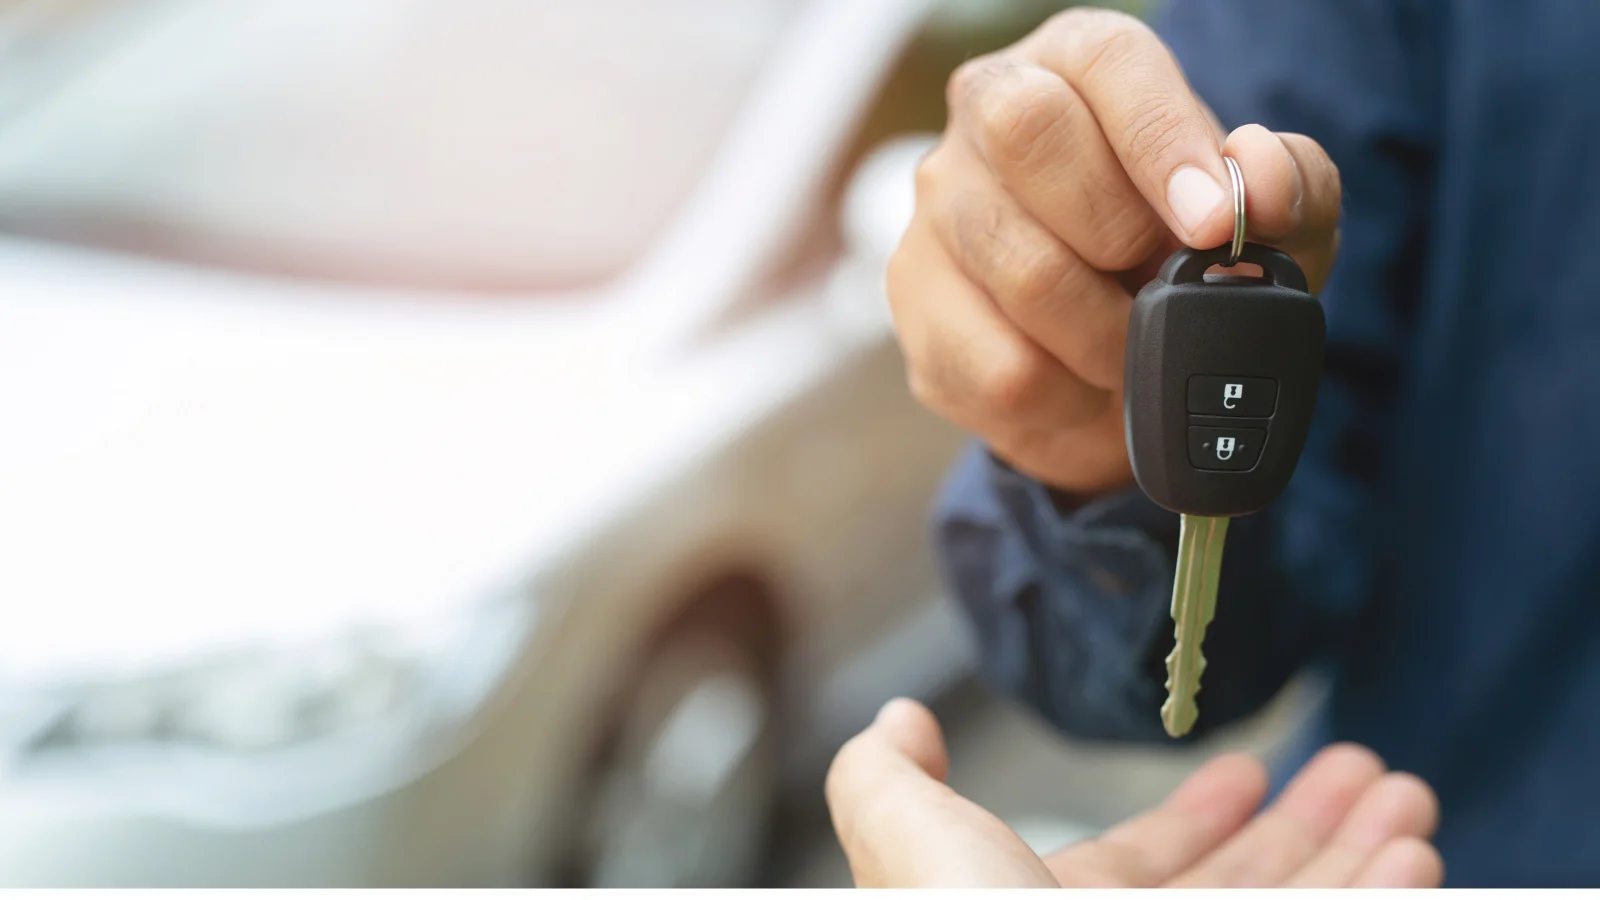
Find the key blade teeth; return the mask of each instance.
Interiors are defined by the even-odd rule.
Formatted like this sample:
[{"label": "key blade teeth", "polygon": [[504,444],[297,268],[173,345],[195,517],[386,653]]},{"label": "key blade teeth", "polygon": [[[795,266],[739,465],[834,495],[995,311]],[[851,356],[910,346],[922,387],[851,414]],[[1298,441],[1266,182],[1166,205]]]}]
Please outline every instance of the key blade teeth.
[{"label": "key blade teeth", "polygon": [[1198,718],[1197,698],[1202,675],[1209,664],[1201,650],[1206,631],[1214,615],[1217,583],[1223,542],[1228,522],[1227,518],[1211,519],[1184,515],[1182,523],[1179,563],[1175,578],[1172,611],[1175,629],[1173,650],[1166,659],[1168,698],[1161,708],[1161,716],[1166,732],[1175,739],[1193,730]]},{"label": "key blade teeth", "polygon": [[1165,686],[1169,696],[1161,708],[1161,717],[1167,734],[1174,738],[1181,737],[1192,730],[1198,719],[1198,705],[1196,701],[1200,688],[1200,677],[1207,663],[1203,655],[1198,654],[1191,671],[1184,671],[1176,657],[1180,655],[1176,651],[1167,658],[1168,677]]},{"label": "key blade teeth", "polygon": [[1164,686],[1169,693],[1173,693],[1175,686],[1183,685],[1191,695],[1198,693],[1202,676],[1208,666],[1208,662],[1204,656],[1197,654],[1197,659],[1190,671],[1184,671],[1173,657],[1177,654],[1172,654],[1167,659],[1167,679]]}]

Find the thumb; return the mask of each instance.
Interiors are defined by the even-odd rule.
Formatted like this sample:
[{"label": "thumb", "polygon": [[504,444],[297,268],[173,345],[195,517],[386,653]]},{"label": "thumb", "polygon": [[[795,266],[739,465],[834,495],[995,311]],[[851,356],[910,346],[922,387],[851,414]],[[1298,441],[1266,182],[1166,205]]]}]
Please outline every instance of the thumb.
[{"label": "thumb", "polygon": [[926,707],[904,699],[887,703],[872,725],[843,745],[830,768],[825,787],[830,814],[856,884],[863,887],[1055,885],[1054,880],[1040,859],[998,819],[961,797],[941,782],[949,765],[938,724]]},{"label": "thumb", "polygon": [[949,760],[940,725],[928,709],[915,701],[903,698],[890,699],[880,710],[870,729],[894,752],[901,754],[930,777],[941,782],[947,777]]},{"label": "thumb", "polygon": [[899,698],[886,702],[870,726],[845,744],[835,756],[825,782],[826,798],[841,840],[848,846],[850,834],[877,798],[906,786],[919,790],[925,784],[947,790],[942,783],[948,772],[948,758],[939,725],[931,712],[915,701]]}]

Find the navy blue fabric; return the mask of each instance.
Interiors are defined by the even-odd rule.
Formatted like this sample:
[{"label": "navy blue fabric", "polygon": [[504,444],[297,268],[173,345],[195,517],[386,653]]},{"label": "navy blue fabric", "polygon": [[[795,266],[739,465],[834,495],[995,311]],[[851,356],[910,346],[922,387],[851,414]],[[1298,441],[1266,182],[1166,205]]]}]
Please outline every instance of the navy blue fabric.
[{"label": "navy blue fabric", "polygon": [[[1600,451],[1600,4],[1583,1],[1171,0],[1157,21],[1194,85],[1229,128],[1252,122],[1316,137],[1340,167],[1345,193],[1341,257],[1322,295],[1330,328],[1326,370],[1313,429],[1294,480],[1273,508],[1231,524],[1217,617],[1208,636],[1198,735],[1250,715],[1307,665],[1326,666],[1334,684],[1328,705],[1290,769],[1327,740],[1357,740],[1432,783],[1444,818],[1437,837],[1451,886],[1600,886]],[[988,679],[1068,732],[1102,740],[1167,741],[1159,726],[1176,520],[1133,490],[1073,510],[975,445],[952,473],[937,507],[935,534],[947,580],[973,622]]]}]

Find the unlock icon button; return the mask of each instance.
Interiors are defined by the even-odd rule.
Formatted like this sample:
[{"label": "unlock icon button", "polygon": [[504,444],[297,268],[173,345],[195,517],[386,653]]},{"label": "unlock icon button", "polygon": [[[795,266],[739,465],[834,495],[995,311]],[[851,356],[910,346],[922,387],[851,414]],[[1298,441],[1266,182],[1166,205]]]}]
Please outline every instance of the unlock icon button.
[{"label": "unlock icon button", "polygon": [[1196,375],[1188,379],[1187,410],[1190,414],[1237,417],[1270,418],[1276,409],[1277,383],[1273,378],[1253,377]]}]

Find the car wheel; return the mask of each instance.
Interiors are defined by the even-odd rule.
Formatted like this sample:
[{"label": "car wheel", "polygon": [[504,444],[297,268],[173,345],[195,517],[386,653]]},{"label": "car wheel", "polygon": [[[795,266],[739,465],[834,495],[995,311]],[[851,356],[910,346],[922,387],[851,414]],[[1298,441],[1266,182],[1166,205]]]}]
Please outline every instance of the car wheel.
[{"label": "car wheel", "polygon": [[595,774],[579,839],[579,883],[596,887],[734,887],[752,884],[760,875],[780,779],[773,678],[760,641],[752,640],[748,629],[718,624],[713,616],[672,630],[646,659],[625,696]]}]

